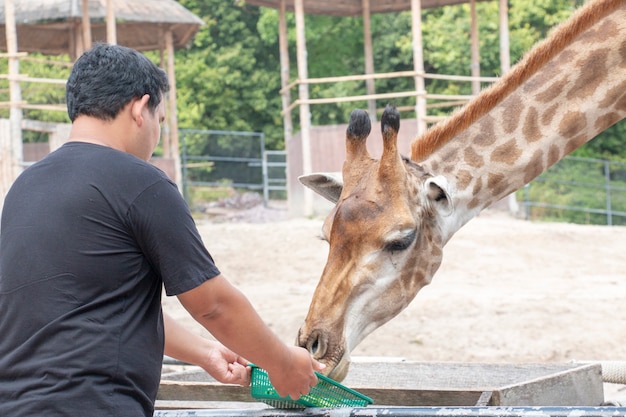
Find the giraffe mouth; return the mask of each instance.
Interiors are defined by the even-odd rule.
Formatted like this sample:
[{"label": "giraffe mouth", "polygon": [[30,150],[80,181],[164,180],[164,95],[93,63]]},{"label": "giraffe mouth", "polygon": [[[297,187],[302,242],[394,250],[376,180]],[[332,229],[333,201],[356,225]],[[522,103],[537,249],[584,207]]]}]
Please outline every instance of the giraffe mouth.
[{"label": "giraffe mouth", "polygon": [[344,380],[348,373],[350,365],[350,355],[344,355],[336,365],[332,369],[327,375],[330,378],[336,381],[340,382]]},{"label": "giraffe mouth", "polygon": [[321,373],[337,381],[343,380],[347,375],[350,363],[350,355],[346,350],[343,344],[339,342],[332,343],[330,337],[326,332],[319,330],[314,330],[307,335],[301,328],[296,341],[296,345],[306,348],[313,358],[327,366]]}]

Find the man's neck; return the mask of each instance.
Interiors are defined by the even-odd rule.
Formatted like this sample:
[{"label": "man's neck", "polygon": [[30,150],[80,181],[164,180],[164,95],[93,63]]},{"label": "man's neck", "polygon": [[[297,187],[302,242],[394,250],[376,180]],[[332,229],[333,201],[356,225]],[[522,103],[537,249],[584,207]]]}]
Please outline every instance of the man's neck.
[{"label": "man's neck", "polygon": [[91,116],[81,115],[75,119],[72,125],[68,140],[69,141],[90,143],[110,147],[121,151],[125,151],[123,143],[119,138],[119,129],[118,124],[114,121],[106,121]]}]

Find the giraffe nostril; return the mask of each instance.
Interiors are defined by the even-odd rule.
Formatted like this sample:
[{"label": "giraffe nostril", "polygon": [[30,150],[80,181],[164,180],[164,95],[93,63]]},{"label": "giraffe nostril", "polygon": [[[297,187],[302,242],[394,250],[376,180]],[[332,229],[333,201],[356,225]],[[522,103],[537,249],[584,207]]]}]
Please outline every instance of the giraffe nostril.
[{"label": "giraffe nostril", "polygon": [[309,348],[310,353],[314,354],[314,356],[317,352],[319,346],[319,342],[316,338]]},{"label": "giraffe nostril", "polygon": [[325,355],[326,351],[323,335],[319,332],[313,332],[310,336],[307,341],[306,347],[313,357],[319,359]]}]

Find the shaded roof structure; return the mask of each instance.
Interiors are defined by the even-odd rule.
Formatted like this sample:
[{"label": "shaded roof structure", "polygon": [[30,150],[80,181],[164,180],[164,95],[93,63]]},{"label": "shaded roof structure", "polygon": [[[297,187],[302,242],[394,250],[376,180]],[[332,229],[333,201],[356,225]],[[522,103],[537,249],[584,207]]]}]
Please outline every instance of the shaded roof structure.
[{"label": "shaded roof structure", "polygon": [[[315,14],[337,16],[361,16],[363,12],[363,0],[310,0],[303,3],[304,14]],[[405,11],[411,10],[411,0],[377,0],[369,2],[369,12],[374,14],[379,13],[385,13]],[[421,0],[421,9],[442,7],[443,6],[467,3],[469,0]],[[282,0],[246,0],[246,4],[268,7],[278,9]],[[295,8],[294,4],[296,0],[286,0],[285,3],[286,10],[293,12]]]},{"label": "shaded roof structure", "polygon": [[[174,48],[181,48],[188,44],[203,23],[201,19],[174,0],[109,0],[115,12],[117,43],[142,51],[163,49],[163,32],[172,31]],[[76,40],[76,32],[81,30],[83,17],[82,0],[20,0],[15,2],[15,18],[19,50],[25,52],[38,52],[50,55],[69,53],[73,56]],[[93,42],[106,41],[107,0],[89,0],[89,15]],[[6,51],[5,11],[3,6],[0,10],[0,50]]]},{"label": "shaded roof structure", "polygon": [[[22,110],[30,108],[61,110],[57,107],[27,103],[22,100],[20,82],[64,82],[64,80],[53,80],[33,79],[19,73],[19,59],[26,59],[28,53],[41,53],[45,55],[69,55],[72,62],[95,42],[105,42],[122,45],[141,51],[160,50],[161,65],[168,75],[170,83],[170,89],[167,99],[167,117],[162,134],[163,157],[173,161],[173,176],[178,183],[180,176],[178,157],[178,128],[176,108],[176,86],[174,66],[174,50],[186,46],[204,23],[202,19],[185,8],[177,0],[5,0],[0,5],[0,50],[9,62],[7,75],[0,75],[9,81],[10,101],[0,104],[10,108],[11,136],[4,139],[12,153],[11,161],[5,164],[13,174],[0,176],[0,192],[4,182],[10,183],[17,174],[22,158]],[[3,138],[0,133],[0,149]]]}]

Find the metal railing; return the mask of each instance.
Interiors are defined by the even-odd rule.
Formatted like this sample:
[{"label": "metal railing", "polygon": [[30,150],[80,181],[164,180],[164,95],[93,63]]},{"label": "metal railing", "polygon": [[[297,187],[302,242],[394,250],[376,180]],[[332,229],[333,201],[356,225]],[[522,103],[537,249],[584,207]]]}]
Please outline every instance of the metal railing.
[{"label": "metal railing", "polygon": [[626,225],[626,163],[598,159],[574,157],[565,158],[523,188],[523,202],[526,219],[535,219],[539,218],[589,224]]},{"label": "metal railing", "polygon": [[220,130],[202,130],[180,129],[182,151],[181,156],[182,184],[184,197],[189,201],[189,187],[220,187],[226,185],[234,188],[245,189],[262,192],[266,206],[272,191],[284,192],[286,199],[286,151],[265,151],[264,133],[256,132],[224,131]]},{"label": "metal railing", "polygon": [[275,191],[283,193],[283,199],[287,199],[287,155],[286,151],[263,151],[263,189],[264,201],[266,205],[270,199],[270,192]]}]

